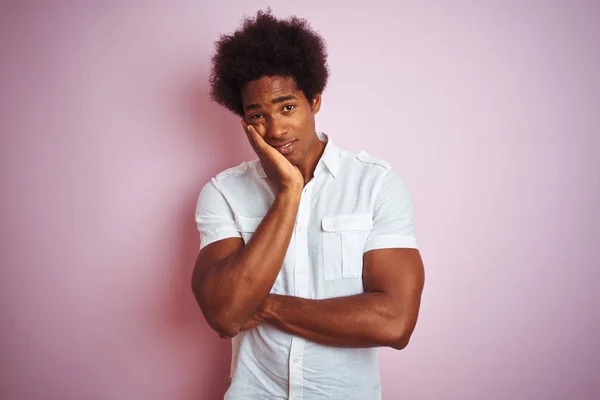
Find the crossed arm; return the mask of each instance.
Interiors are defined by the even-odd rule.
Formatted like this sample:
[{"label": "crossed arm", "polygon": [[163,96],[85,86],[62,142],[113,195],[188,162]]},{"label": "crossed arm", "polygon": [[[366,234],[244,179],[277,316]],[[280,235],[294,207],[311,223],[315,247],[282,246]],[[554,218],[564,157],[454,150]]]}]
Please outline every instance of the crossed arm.
[{"label": "crossed arm", "polygon": [[363,281],[365,293],[351,296],[317,300],[271,294],[265,300],[262,306],[243,328],[251,328],[262,322],[270,323],[289,333],[330,346],[351,347],[367,347],[386,346],[402,350],[408,343],[417,321],[424,279],[423,264],[418,250],[395,248],[374,250],[365,253]]},{"label": "crossed arm", "polygon": [[[215,241],[207,245],[199,252],[192,279],[192,289],[207,322],[222,337],[233,337],[243,330],[250,329],[262,323],[270,323],[285,331],[326,345],[345,347],[369,347],[384,346],[401,349],[407,345],[417,321],[424,282],[424,269],[419,251],[411,248],[384,248],[367,251],[363,257],[363,283],[364,293],[351,296],[319,300],[269,294],[280,270],[292,233],[300,199],[298,193],[280,193],[249,242],[245,245],[241,238],[229,238]],[[217,190],[209,186],[199,201],[200,206],[222,201]],[[388,214],[398,208],[398,201],[381,202],[379,212]],[[201,219],[200,224],[209,224],[212,216]],[[230,220],[234,216],[228,215],[218,221]],[[210,211],[204,211],[200,208],[202,215],[212,215]]]},{"label": "crossed arm", "polygon": [[[256,278],[250,273],[236,277],[234,272],[244,252],[252,251],[252,246],[244,247],[242,240],[238,238],[229,238],[210,244],[199,253],[192,284],[195,295],[208,322],[222,337],[233,337],[241,331],[252,328],[261,323],[270,323],[289,333],[326,345],[345,347],[370,347],[385,346],[402,350],[408,343],[417,321],[424,282],[424,269],[419,250],[406,248],[395,248],[371,250],[364,254],[363,282],[364,293],[351,296],[319,300],[272,294],[268,293],[278,273],[271,273],[269,285],[262,285],[262,294],[256,297],[256,291],[245,295],[246,301],[242,298],[222,297],[231,290],[246,292],[256,286]],[[261,240],[259,229],[250,242]],[[261,259],[247,255],[246,259],[255,260],[262,263]],[[213,275],[206,278],[211,270]],[[229,283],[231,287],[223,287]]]}]

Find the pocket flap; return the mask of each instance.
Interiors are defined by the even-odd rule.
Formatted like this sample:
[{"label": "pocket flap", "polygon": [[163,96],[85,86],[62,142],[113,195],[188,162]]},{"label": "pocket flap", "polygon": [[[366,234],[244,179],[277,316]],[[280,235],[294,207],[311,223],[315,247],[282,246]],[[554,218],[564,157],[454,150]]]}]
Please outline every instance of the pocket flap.
[{"label": "pocket flap", "polygon": [[370,214],[351,214],[347,215],[342,215],[322,218],[322,229],[328,232],[351,231],[363,231],[372,229],[372,219]]},{"label": "pocket flap", "polygon": [[263,219],[265,217],[251,217],[235,216],[235,223],[236,229],[240,232],[255,232],[257,228]]}]

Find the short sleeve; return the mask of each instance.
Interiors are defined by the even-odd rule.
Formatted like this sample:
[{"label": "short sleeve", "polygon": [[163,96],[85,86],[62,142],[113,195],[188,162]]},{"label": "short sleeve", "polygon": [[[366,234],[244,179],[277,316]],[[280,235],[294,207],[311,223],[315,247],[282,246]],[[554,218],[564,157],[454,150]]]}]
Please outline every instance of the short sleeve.
[{"label": "short sleeve", "polygon": [[385,177],[379,190],[375,201],[373,217],[373,227],[369,235],[364,251],[385,248],[418,248],[414,234],[413,215],[413,208],[409,192],[403,180],[390,169]]},{"label": "short sleeve", "polygon": [[216,187],[213,179],[204,186],[199,195],[196,207],[195,216],[196,223],[200,236],[200,249],[216,241],[231,237],[242,237],[235,226],[235,221],[233,213],[228,203],[223,195]]}]

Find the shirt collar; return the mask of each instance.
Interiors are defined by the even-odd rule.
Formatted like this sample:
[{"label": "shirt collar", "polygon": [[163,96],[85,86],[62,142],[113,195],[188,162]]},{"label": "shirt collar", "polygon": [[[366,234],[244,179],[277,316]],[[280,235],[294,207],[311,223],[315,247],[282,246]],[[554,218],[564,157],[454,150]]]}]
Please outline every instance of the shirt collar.
[{"label": "shirt collar", "polygon": [[[323,142],[327,142],[323,153],[315,169],[314,176],[317,176],[325,166],[330,172],[334,178],[337,177],[339,166],[340,149],[333,144],[330,135],[321,132],[317,132],[317,137]],[[258,174],[261,179],[267,176],[259,160],[258,165]]]}]

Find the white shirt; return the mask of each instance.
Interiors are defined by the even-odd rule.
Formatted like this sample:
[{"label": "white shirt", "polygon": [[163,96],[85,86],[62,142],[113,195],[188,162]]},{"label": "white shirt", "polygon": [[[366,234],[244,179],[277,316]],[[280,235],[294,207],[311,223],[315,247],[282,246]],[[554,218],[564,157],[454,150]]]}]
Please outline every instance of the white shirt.
[{"label": "white shirt", "polygon": [[[400,177],[394,173],[387,162],[373,158],[363,152],[357,154],[336,148],[327,134],[319,133],[319,140],[328,142],[316,167],[313,179],[304,187],[291,240],[280,272],[270,292],[312,299],[323,299],[363,293],[362,273],[364,252],[381,248],[417,248],[413,227],[413,211],[408,191]],[[315,399],[376,400],[381,398],[381,388],[376,348],[345,348],[325,346],[285,332],[265,322],[253,329],[242,332],[232,339],[231,383],[224,400],[257,399]],[[195,216],[200,236],[200,248],[224,238],[239,237],[248,242],[275,199],[276,194],[258,159],[224,170],[204,186],[199,196]]]}]

